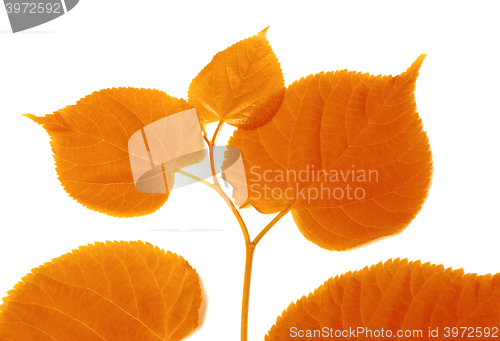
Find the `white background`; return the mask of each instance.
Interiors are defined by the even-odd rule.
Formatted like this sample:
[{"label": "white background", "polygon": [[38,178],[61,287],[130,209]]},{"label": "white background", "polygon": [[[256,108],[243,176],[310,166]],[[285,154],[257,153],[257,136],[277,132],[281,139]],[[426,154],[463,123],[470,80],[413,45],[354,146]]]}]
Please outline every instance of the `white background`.
[{"label": "white background", "polygon": [[[499,167],[500,26],[496,2],[378,2],[284,1],[218,2],[82,0],[72,11],[60,18],[22,33],[12,34],[5,11],[0,6],[0,68],[1,168],[0,295],[4,296],[29,270],[86,243],[109,240],[144,240],[184,256],[198,272],[203,282],[206,307],[203,323],[189,340],[239,340],[241,294],[244,262],[243,237],[234,217],[217,194],[200,184],[177,190],[157,213],[140,218],[118,219],[86,209],[68,196],[57,179],[48,136],[42,128],[20,114],[29,113],[41,116],[75,103],[79,98],[104,88],[128,86],[160,89],[173,96],[186,98],[189,83],[217,52],[270,26],[267,37],[281,64],[286,85],[312,73],[341,69],[396,75],[406,70],[421,53],[428,53],[417,82],[416,100],[432,149],[435,169],[430,195],[416,219],[401,233],[346,252],[332,252],[321,249],[303,238],[289,214],[269,232],[256,249],[250,307],[249,340],[261,340],[287,304],[314,289],[332,276],[398,257],[431,262],[480,274],[500,272],[499,251],[500,174]],[[256,235],[272,218],[252,210],[243,210],[252,237]],[[157,232],[152,229],[223,229],[218,232]],[[231,134],[227,126],[223,135]]]}]

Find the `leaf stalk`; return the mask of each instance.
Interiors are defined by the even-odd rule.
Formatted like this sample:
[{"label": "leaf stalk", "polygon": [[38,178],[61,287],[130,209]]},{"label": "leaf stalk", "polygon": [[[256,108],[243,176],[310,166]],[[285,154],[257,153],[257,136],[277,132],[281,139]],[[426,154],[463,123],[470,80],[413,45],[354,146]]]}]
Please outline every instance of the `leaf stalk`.
[{"label": "leaf stalk", "polygon": [[[257,244],[272,227],[285,215],[292,209],[290,207],[284,210],[277,215],[257,236],[253,241],[251,241],[247,227],[239,211],[238,211],[233,203],[223,190],[216,175],[214,163],[214,151],[215,143],[223,125],[224,121],[220,120],[212,138],[209,142],[208,138],[205,135],[203,136],[209,147],[210,163],[214,185],[207,182],[224,200],[235,216],[241,228],[244,237],[246,254],[244,276],[241,317],[241,341],[247,341],[250,289],[254,252]],[[201,181],[205,183],[207,181]]]}]

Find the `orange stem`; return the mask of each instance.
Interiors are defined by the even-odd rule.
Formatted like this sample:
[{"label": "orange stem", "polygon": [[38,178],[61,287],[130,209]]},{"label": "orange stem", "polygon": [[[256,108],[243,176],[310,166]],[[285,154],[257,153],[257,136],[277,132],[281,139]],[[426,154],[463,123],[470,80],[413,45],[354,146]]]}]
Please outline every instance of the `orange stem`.
[{"label": "orange stem", "polygon": [[263,229],[253,241],[251,241],[247,227],[239,212],[236,208],[233,203],[222,189],[216,175],[214,163],[214,149],[216,140],[224,122],[220,120],[211,141],[208,141],[205,135],[204,138],[209,147],[210,161],[214,185],[213,187],[225,201],[235,216],[241,228],[244,237],[246,253],[242,301],[241,322],[241,341],[247,341],[250,289],[253,260],[254,251],[257,244],[268,231],[285,215],[289,212],[291,208],[289,208],[281,212]]}]

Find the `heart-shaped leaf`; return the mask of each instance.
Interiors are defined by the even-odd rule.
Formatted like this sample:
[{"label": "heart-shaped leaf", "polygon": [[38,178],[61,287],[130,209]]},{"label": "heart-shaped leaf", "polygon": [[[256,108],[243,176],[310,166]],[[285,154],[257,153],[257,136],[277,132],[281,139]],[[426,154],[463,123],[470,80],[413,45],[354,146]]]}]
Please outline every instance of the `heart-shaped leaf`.
[{"label": "heart-shaped leaf", "polygon": [[201,305],[201,289],[198,274],[183,258],[172,253],[164,251],[148,243],[124,241],[89,244],[55,259],[33,270],[27,275],[8,294],[0,308],[0,340],[32,340],[84,341],[143,340],[172,341],[183,339],[197,327],[199,322],[199,309]]},{"label": "heart-shaped leaf", "polygon": [[402,340],[431,340],[464,339],[472,337],[476,339],[488,339],[500,336],[500,274],[481,276],[474,274],[464,274],[463,269],[455,270],[425,263],[394,259],[353,273],[349,272],[341,276],[329,279],[312,293],[292,304],[285,310],[265,337],[265,341],[306,340],[324,340],[328,339],[361,340],[387,339]]},{"label": "heart-shaped leaf", "polygon": [[[132,169],[144,170],[138,164],[141,157],[147,158],[147,153],[151,152],[152,160],[146,159],[147,167],[152,163],[152,168],[161,168],[160,163],[169,160],[159,160],[160,153],[154,153],[163,148],[164,138],[170,141],[173,137],[163,136],[172,130],[176,131],[177,143],[174,147],[180,150],[185,147],[182,142],[193,139],[193,134],[198,134],[194,149],[203,149],[203,144],[199,122],[196,119],[196,128],[190,120],[185,128],[169,127],[164,118],[189,109],[190,105],[184,100],[171,97],[158,90],[129,88],[115,88],[98,91],[79,100],[76,105],[68,106],[44,117],[27,116],[45,128],[51,137],[51,143],[59,179],[69,195],[88,208],[117,217],[128,217],[144,215],[154,212],[166,202],[169,194],[165,187],[172,188],[166,184],[162,191],[158,190],[142,191],[137,188]],[[163,175],[160,171],[162,185],[164,178],[172,183],[173,173],[163,168]],[[190,163],[198,162],[199,158],[191,158],[179,161],[184,166]],[[131,137],[139,135],[141,141],[128,144]],[[146,157],[140,153],[141,142],[145,153]],[[130,145],[135,146],[133,153],[129,155]],[[154,128],[144,128],[154,122]],[[148,150],[146,140],[151,145]],[[170,154],[177,154],[170,149]],[[182,119],[176,121],[187,122]]]},{"label": "heart-shaped leaf", "polygon": [[271,119],[277,111],[283,98],[284,90],[284,81],[280,65],[266,38],[267,27],[257,35],[236,43],[225,50],[216,54],[211,61],[193,80],[189,88],[189,103],[195,107],[199,116],[205,123],[214,122],[221,120],[236,127],[246,129],[253,129],[263,125]]},{"label": "heart-shaped leaf", "polygon": [[[344,70],[312,75],[295,82],[288,87],[280,109],[270,122],[256,130],[236,130],[228,145],[240,149],[245,167],[246,181],[227,179],[234,187],[235,201],[253,205],[260,213],[271,213],[291,209],[293,217],[303,235],[309,240],[326,249],[344,250],[382,236],[393,234],[405,228],[420,210],[428,192],[432,173],[432,161],[429,142],[416,109],[414,93],[416,79],[425,55],[421,55],[407,71],[398,76],[373,76]],[[239,198],[248,193],[248,198]]]}]

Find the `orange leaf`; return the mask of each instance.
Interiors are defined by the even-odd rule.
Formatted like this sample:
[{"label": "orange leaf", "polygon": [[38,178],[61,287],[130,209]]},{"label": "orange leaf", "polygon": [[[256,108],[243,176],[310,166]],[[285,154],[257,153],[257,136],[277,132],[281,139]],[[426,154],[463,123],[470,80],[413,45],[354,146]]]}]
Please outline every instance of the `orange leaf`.
[{"label": "orange leaf", "polygon": [[88,208],[114,216],[123,217],[139,216],[154,212],[166,202],[169,193],[146,193],[138,190],[135,185],[130,163],[128,145],[129,139],[146,125],[190,108],[186,101],[169,96],[159,90],[128,88],[115,88],[98,91],[79,100],[76,105],[68,106],[44,117],[25,115],[44,127],[50,135],[57,173],[64,188],[69,195]]},{"label": "orange leaf", "polygon": [[264,126],[251,131],[237,130],[228,144],[241,150],[247,182],[227,180],[233,184],[235,201],[251,204],[261,213],[273,213],[290,208],[294,219],[303,235],[309,240],[326,249],[344,250],[382,236],[393,234],[405,228],[420,210],[428,192],[432,173],[432,163],[429,142],[416,109],[414,90],[418,72],[425,55],[421,55],[406,72],[398,76],[373,76],[344,70],[312,75],[295,82],[288,87],[281,107],[272,120]]},{"label": "orange leaf", "polygon": [[189,334],[198,326],[201,291],[198,274],[183,258],[172,253],[164,251],[148,243],[122,241],[91,244],[83,246],[34,269],[27,275],[8,294],[0,308],[0,339],[13,340],[104,341],[121,340],[180,340]]},{"label": "orange leaf", "polygon": [[267,27],[257,35],[234,44],[225,50],[216,54],[212,60],[193,80],[189,88],[189,103],[196,108],[198,114],[203,121],[207,123],[221,120],[239,128],[248,129],[253,129],[263,125],[271,119],[277,111],[283,98],[284,90],[284,81],[280,65],[266,38]]},{"label": "orange leaf", "polygon": [[[455,270],[425,263],[395,259],[352,273],[329,279],[312,293],[292,304],[285,310],[265,337],[266,341],[283,340],[319,340],[334,339],[354,340],[395,339],[434,340],[463,339],[471,332],[477,339],[479,330],[488,340],[495,332],[498,338],[500,325],[500,274],[481,276],[474,274],[464,274],[462,269]],[[409,333],[404,337],[398,338],[398,331]],[[462,337],[465,327],[469,328]],[[430,339],[429,330],[433,333]],[[458,335],[452,336],[456,330]]]}]

